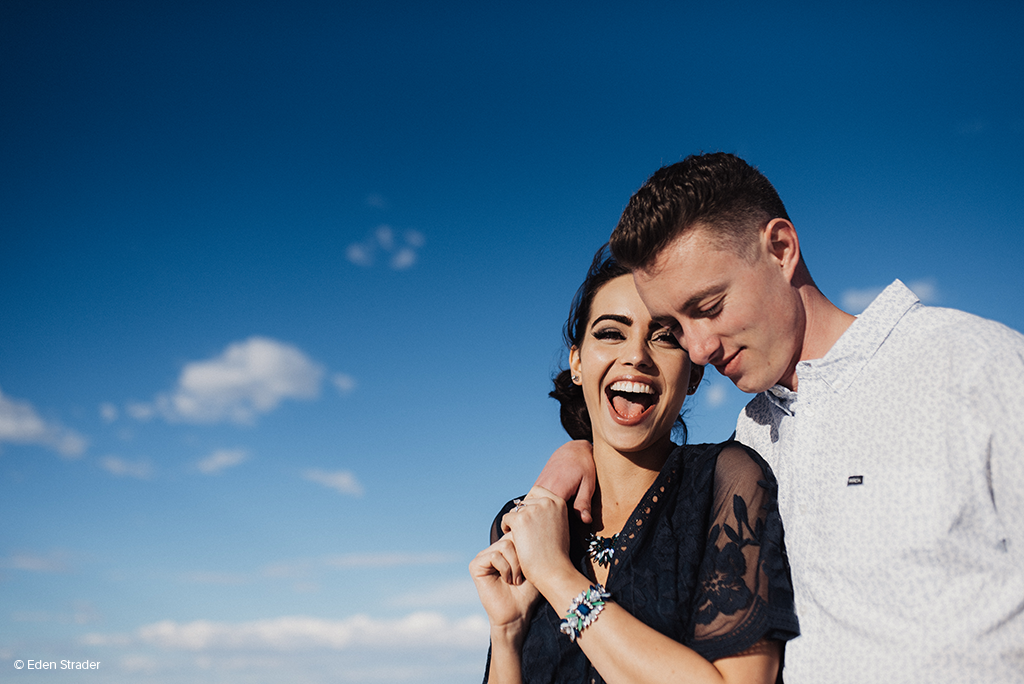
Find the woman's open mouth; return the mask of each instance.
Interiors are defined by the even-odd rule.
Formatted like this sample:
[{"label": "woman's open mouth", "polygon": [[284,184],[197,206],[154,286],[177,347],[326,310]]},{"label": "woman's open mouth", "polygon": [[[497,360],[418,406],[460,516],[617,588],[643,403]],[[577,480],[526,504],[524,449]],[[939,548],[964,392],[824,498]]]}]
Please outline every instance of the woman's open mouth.
[{"label": "woman's open mouth", "polygon": [[642,421],[658,400],[658,396],[653,388],[644,382],[618,381],[611,384],[606,390],[606,394],[609,400],[609,405],[612,416],[618,423],[625,425],[633,425]]}]

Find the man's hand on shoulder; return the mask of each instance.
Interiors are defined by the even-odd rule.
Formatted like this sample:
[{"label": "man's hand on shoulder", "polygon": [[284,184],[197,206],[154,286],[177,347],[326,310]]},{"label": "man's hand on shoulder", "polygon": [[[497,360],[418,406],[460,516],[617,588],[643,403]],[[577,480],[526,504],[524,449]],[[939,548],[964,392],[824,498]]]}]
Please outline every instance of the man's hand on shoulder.
[{"label": "man's hand on shoulder", "polygon": [[596,475],[591,442],[584,440],[574,440],[563,445],[553,453],[534,485],[546,489],[568,502],[573,501],[573,507],[579,514],[584,523],[591,523],[591,501],[596,487]]}]

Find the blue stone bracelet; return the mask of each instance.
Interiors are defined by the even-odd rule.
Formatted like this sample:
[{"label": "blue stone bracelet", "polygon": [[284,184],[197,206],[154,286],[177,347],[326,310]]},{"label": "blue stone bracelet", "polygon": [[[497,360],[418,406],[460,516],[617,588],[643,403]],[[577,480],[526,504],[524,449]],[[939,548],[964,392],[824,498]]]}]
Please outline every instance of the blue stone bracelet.
[{"label": "blue stone bracelet", "polygon": [[573,599],[569,611],[560,625],[560,631],[568,636],[573,643],[583,630],[595,621],[605,605],[606,601],[611,596],[600,583],[589,587]]}]

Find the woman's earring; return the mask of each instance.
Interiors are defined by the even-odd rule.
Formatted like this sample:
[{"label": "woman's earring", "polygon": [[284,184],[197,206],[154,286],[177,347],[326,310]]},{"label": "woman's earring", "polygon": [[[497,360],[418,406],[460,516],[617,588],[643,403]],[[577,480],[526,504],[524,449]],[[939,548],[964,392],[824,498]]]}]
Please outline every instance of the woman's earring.
[{"label": "woman's earring", "polygon": [[578,376],[576,375],[571,375],[571,379],[574,383],[578,381]]}]

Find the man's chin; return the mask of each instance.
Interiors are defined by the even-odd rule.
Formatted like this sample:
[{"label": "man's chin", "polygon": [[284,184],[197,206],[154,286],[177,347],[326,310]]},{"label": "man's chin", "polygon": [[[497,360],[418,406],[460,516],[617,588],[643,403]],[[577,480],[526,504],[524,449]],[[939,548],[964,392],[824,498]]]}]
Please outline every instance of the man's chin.
[{"label": "man's chin", "polygon": [[758,394],[771,388],[775,383],[764,384],[767,382],[764,378],[751,377],[747,375],[738,374],[733,376],[726,376],[740,391],[750,394]]}]

